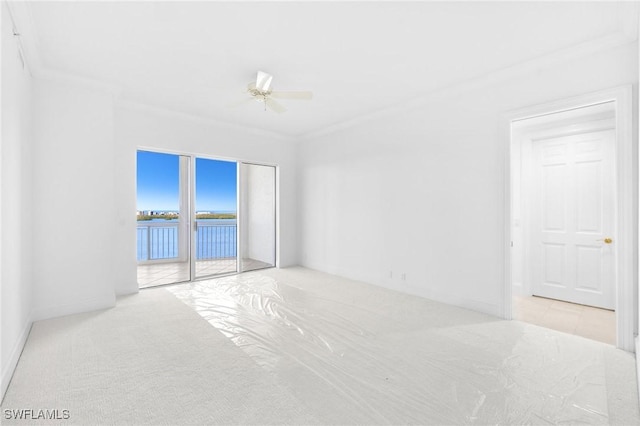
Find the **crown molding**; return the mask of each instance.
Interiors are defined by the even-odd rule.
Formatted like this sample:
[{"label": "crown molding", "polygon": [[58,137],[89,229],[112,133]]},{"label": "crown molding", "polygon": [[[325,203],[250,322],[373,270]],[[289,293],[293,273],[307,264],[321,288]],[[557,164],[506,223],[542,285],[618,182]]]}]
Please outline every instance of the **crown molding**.
[{"label": "crown molding", "polygon": [[[637,41],[637,22],[634,31],[632,27],[626,31],[619,31],[611,34],[550,53],[539,57],[473,77],[467,80],[456,82],[418,95],[409,100],[386,107],[336,123],[318,130],[305,133],[299,135],[299,140],[304,141],[328,135],[358,125],[400,114],[425,106],[439,99],[448,98],[470,91],[492,86],[509,79],[560,63],[567,62],[608,50],[627,45]],[[638,21],[638,15],[634,14],[634,20]]]},{"label": "crown molding", "polygon": [[[619,23],[619,27],[624,35],[631,40],[638,40],[639,35],[640,15],[640,3],[635,1],[631,2],[617,2],[617,12]],[[629,12],[629,8],[631,8],[632,12]]]},{"label": "crown molding", "polygon": [[123,90],[117,85],[49,68],[44,65],[40,54],[39,39],[36,27],[34,23],[33,17],[29,1],[5,1],[8,7],[9,13],[14,26],[14,30],[18,32],[20,40],[20,45],[24,59],[32,77],[43,80],[54,81],[83,87],[98,91],[107,92],[117,98]]},{"label": "crown molding", "polygon": [[110,94],[116,99],[120,97],[122,90],[121,86],[81,76],[66,72],[63,72],[51,69],[41,69],[34,75],[37,79],[62,83],[70,85],[83,87],[89,89]]},{"label": "crown molding", "polygon": [[[640,3],[619,2],[618,7],[619,31],[608,35],[529,60],[444,86],[430,91],[424,92],[408,100],[326,126],[320,129],[295,134],[287,134],[229,122],[186,112],[129,100],[119,101],[119,106],[187,119],[199,122],[239,129],[253,133],[288,141],[295,140],[303,141],[331,134],[341,130],[390,116],[397,115],[422,107],[436,100],[493,85],[505,80],[555,64],[569,61],[638,41],[640,7]],[[16,0],[11,1],[3,0],[7,4],[11,18],[20,35],[20,44],[25,61],[32,76],[41,79],[72,84],[112,94],[117,102],[124,89],[118,85],[48,68],[43,64],[38,41],[38,37],[29,2]]]},{"label": "crown molding", "polygon": [[120,100],[124,88],[120,85],[107,82],[53,69],[44,65],[40,53],[39,40],[29,1],[5,1],[9,10],[10,16],[16,30],[19,34],[22,52],[31,75],[36,79],[61,83],[107,93],[113,96],[116,107],[132,109],[196,122],[239,130],[256,135],[284,141],[292,141],[295,137],[285,134],[228,122],[185,112],[128,100]]},{"label": "crown molding", "polygon": [[18,33],[20,47],[23,58],[31,75],[35,76],[42,67],[41,59],[39,55],[38,40],[29,2],[25,1],[11,1],[3,0],[7,7],[9,15],[14,27],[14,31]]},{"label": "crown molding", "polygon": [[271,131],[255,127],[247,126],[196,114],[190,113],[131,100],[119,99],[115,103],[116,108],[129,109],[127,110],[138,111],[171,118],[188,121],[210,126],[222,127],[255,135],[255,136],[266,137],[286,142],[291,142],[298,139],[294,136],[288,135],[283,133]]}]

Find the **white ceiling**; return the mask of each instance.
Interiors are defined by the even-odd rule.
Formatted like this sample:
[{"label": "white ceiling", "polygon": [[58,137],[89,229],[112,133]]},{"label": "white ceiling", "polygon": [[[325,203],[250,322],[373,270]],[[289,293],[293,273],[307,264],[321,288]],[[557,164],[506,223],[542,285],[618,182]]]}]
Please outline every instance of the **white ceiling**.
[{"label": "white ceiling", "polygon": [[[623,33],[627,39],[636,37],[637,10],[634,3],[554,2],[252,2],[77,2],[29,2],[31,53],[43,70],[67,73],[121,87],[121,99],[293,136],[315,132],[421,96],[434,90],[588,42]],[[253,102],[234,109],[227,107],[229,103],[243,99],[246,86],[259,68],[274,75],[273,87],[277,90],[313,90],[313,101],[281,101],[289,110],[283,114],[264,112],[261,105]]]}]

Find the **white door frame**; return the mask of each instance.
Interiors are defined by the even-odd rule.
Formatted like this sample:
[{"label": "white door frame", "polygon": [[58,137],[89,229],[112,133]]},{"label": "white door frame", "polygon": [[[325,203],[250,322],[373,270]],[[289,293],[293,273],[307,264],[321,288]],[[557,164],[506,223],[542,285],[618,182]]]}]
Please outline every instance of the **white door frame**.
[{"label": "white door frame", "polygon": [[503,147],[501,163],[504,165],[503,174],[505,185],[503,189],[503,236],[500,240],[500,251],[503,255],[502,285],[503,291],[502,316],[506,319],[512,319],[511,236],[512,217],[511,212],[511,160],[512,122],[607,102],[615,101],[615,192],[616,204],[615,208],[616,228],[615,236],[617,243],[615,299],[616,305],[616,347],[632,352],[635,348],[634,335],[634,323],[635,315],[634,290],[636,286],[636,269],[635,246],[637,239],[637,231],[633,219],[635,206],[637,202],[633,177],[634,160],[633,156],[632,115],[632,85],[627,85],[606,90],[524,108],[505,114],[501,121],[501,136]]}]

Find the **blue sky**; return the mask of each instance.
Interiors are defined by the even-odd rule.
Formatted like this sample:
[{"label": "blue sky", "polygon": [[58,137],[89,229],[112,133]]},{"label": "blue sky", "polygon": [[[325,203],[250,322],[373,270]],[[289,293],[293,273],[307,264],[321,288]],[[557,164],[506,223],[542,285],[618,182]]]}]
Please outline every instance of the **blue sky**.
[{"label": "blue sky", "polygon": [[236,173],[237,164],[233,162],[196,158],[196,211],[214,211],[219,212],[236,211],[237,178]]},{"label": "blue sky", "polygon": [[[138,151],[137,156],[137,210],[170,210],[177,211],[179,202],[179,155]],[[231,162],[196,158],[196,211],[212,211],[219,212],[236,211],[236,162]]]}]

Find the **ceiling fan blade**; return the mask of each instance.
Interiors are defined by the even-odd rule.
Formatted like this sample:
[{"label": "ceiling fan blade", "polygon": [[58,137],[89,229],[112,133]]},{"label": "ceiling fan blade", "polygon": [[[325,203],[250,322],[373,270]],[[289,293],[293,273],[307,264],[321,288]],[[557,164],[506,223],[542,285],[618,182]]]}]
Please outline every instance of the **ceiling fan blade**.
[{"label": "ceiling fan blade", "polygon": [[261,71],[257,71],[257,77],[256,82],[255,84],[258,89],[264,92],[268,91],[270,88],[273,77],[269,74],[265,72]]},{"label": "ceiling fan blade", "polygon": [[267,107],[275,112],[280,113],[286,112],[286,108],[277,102],[270,98],[266,98],[265,103]]},{"label": "ceiling fan blade", "polygon": [[243,105],[248,103],[254,100],[254,98],[250,97],[247,98],[240,101],[232,102],[226,104],[226,107],[229,108],[236,108]]},{"label": "ceiling fan blade", "polygon": [[273,91],[271,94],[272,98],[283,99],[307,100],[311,100],[314,94],[310,91]]}]

